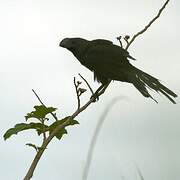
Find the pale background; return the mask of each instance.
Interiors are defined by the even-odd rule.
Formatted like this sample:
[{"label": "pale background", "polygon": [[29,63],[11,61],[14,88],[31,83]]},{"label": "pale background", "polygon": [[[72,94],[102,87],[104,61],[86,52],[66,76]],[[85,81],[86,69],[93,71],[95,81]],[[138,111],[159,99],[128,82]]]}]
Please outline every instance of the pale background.
[{"label": "pale background", "polygon": [[[57,46],[64,37],[81,37],[89,39],[105,38],[117,43],[115,37],[128,34],[132,35],[143,28],[157,12],[164,2],[163,0],[135,0],[91,0],[87,1],[83,0],[48,0],[33,0],[29,1],[17,0],[0,0],[0,102],[1,115],[0,138],[0,179],[7,180],[19,180],[23,178],[35,154],[33,150],[24,145],[28,142],[40,143],[35,132],[27,131],[11,138],[5,142],[3,138],[4,131],[18,123],[24,122],[24,115],[32,110],[33,106],[39,104],[31,89],[35,89],[46,104],[59,108],[58,115],[62,117],[72,114],[76,107],[76,97],[72,79],[80,73],[87,78],[94,88],[98,86],[93,80],[93,75],[76,60],[70,52]],[[129,99],[118,102],[108,115],[97,143],[88,180],[124,180],[139,180],[134,164],[137,164],[143,175],[145,180],[180,180],[180,174],[180,99],[176,98],[177,104],[173,105],[166,98],[154,93],[153,96],[159,101],[159,105],[148,99],[144,98],[132,85],[115,82],[108,89],[99,102],[93,105],[75,119],[81,122],[79,126],[68,128],[69,133],[61,141],[53,140],[39,163],[32,180],[77,180],[81,179],[88,148],[96,123],[107,104],[116,96],[125,96]],[[131,55],[139,60],[132,64],[138,67],[162,80],[162,82],[179,95],[180,89],[180,50],[179,46],[180,38],[180,1],[171,0],[160,18],[143,36],[139,37],[129,49]],[[83,96],[83,103],[87,100],[87,96]]]}]

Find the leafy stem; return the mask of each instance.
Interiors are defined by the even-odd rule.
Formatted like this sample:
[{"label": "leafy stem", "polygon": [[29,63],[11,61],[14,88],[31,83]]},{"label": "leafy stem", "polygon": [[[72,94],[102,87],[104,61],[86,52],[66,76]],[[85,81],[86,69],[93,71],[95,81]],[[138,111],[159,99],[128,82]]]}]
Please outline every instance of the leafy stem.
[{"label": "leafy stem", "polygon": [[53,138],[59,131],[63,129],[71,123],[71,119],[72,120],[88,107],[88,106],[94,102],[95,102],[95,101],[97,97],[102,95],[103,93],[104,92],[100,92],[98,93],[94,96],[92,96],[92,99],[91,97],[87,103],[86,103],[81,107],[74,112],[71,116],[67,117],[65,121],[61,124],[59,125],[55,128],[53,130],[46,139],[43,143],[36,155],[25,177],[24,176],[24,180],[30,180],[33,175],[35,169],[44,151],[50,142]]}]

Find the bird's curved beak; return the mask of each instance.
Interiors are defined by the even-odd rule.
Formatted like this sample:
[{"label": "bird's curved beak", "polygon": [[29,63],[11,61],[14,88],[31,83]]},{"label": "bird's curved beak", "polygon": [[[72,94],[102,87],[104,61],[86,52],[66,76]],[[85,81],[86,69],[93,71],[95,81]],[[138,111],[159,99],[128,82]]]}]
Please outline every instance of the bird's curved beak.
[{"label": "bird's curved beak", "polygon": [[59,44],[60,47],[68,48],[67,47],[69,41],[69,38],[66,38],[62,40]]}]

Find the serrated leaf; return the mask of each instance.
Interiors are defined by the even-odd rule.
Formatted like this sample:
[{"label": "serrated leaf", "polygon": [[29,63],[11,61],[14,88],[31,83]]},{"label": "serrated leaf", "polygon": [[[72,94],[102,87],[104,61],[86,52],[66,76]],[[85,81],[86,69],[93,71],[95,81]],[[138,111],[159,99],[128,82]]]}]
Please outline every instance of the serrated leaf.
[{"label": "serrated leaf", "polygon": [[[79,122],[73,119],[71,119],[67,125],[62,129],[58,132],[57,132],[55,136],[56,136],[56,138],[60,140],[64,134],[67,134],[67,130],[64,128],[71,125],[79,124]],[[62,124],[66,121],[68,121],[66,120],[70,117],[67,117],[61,120],[59,120],[51,124],[48,128],[50,133],[52,133],[53,130],[58,126]]]},{"label": "serrated leaf", "polygon": [[26,117],[25,115],[26,121],[31,118],[35,118],[40,120],[44,118],[45,118],[46,115],[53,112],[57,110],[57,108],[51,107],[46,107],[42,105],[38,106],[34,106],[35,111],[30,112],[32,113],[27,113]]},{"label": "serrated leaf", "polygon": [[12,136],[13,135],[25,130],[31,129],[35,129],[37,131],[38,135],[39,135],[44,132],[45,132],[48,127],[48,126],[45,125],[41,123],[33,123],[33,122],[28,124],[24,123],[20,123],[15,125],[14,128],[9,128],[11,129],[7,130],[3,137],[4,137],[4,141],[5,140]]},{"label": "serrated leaf", "polygon": [[26,144],[26,145],[35,149],[37,153],[39,146],[38,148],[35,144],[29,143]]},{"label": "serrated leaf", "polygon": [[60,140],[64,134],[67,134],[67,130],[64,128],[61,130],[57,133],[56,133],[55,137]]},{"label": "serrated leaf", "polygon": [[[66,118],[56,121],[49,126],[50,129],[53,129],[62,124],[66,121],[67,121],[69,117],[66,117]],[[71,119],[67,125],[66,126],[66,127],[72,125],[79,124],[79,122],[77,120]]]}]

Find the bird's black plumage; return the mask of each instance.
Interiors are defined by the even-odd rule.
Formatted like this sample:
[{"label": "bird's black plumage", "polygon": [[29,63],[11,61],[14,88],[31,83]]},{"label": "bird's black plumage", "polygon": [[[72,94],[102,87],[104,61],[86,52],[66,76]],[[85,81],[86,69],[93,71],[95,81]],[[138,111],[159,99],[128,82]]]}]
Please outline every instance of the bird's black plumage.
[{"label": "bird's black plumage", "polygon": [[98,39],[90,41],[80,38],[65,38],[60,42],[60,46],[65,48],[72,52],[76,58],[80,61],[80,63],[86,67],[90,70],[94,72],[94,76],[97,81],[105,85],[110,81],[108,80],[114,80],[131,83],[140,91],[143,96],[152,98],[147,89],[147,87],[161,93],[167,97],[172,103],[176,102],[172,99],[178,96],[175,93],[160,83],[158,79],[140,70],[131,64],[130,65],[129,59],[135,60],[127,51],[119,46],[113,44],[110,40]]}]

